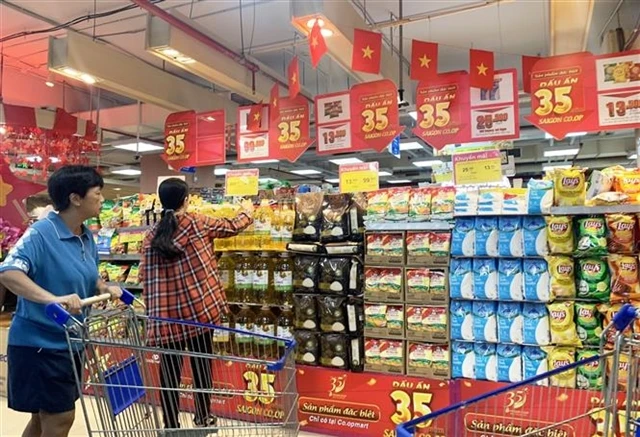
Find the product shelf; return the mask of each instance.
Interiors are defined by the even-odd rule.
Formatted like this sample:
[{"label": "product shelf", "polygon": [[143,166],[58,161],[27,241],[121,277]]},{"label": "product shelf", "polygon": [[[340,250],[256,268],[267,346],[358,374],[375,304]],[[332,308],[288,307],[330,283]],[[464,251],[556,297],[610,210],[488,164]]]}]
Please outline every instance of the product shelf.
[{"label": "product shelf", "polygon": [[452,224],[446,221],[430,221],[428,222],[417,222],[413,223],[409,222],[373,222],[365,224],[367,232],[372,231],[437,231],[452,230]]},{"label": "product shelf", "polygon": [[141,261],[141,254],[99,254],[100,261],[111,261],[132,262]]},{"label": "product shelf", "polygon": [[107,285],[112,286],[118,286],[124,289],[134,292],[143,290],[143,286],[140,284],[128,284],[121,282],[107,282]]},{"label": "product shelf", "polygon": [[293,307],[292,305],[282,304],[267,304],[251,302],[252,303],[242,302],[227,302],[228,305],[244,306],[259,307],[266,306],[272,308],[277,308],[292,309]]},{"label": "product shelf", "polygon": [[552,207],[550,211],[551,215],[600,215],[605,214],[628,213],[640,213],[640,205],[612,205],[608,206],[562,206]]}]

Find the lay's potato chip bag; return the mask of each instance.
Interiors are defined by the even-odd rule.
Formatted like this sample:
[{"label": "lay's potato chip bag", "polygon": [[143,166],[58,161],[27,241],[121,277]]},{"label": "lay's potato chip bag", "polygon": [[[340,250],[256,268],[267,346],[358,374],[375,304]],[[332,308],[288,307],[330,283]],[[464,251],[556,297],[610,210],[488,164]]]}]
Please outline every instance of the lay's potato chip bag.
[{"label": "lay's potato chip bag", "polygon": [[576,302],[575,307],[576,324],[578,336],[584,345],[599,345],[600,337],[602,329],[601,315],[597,308],[597,304],[589,303]]},{"label": "lay's potato chip bag", "polygon": [[551,280],[551,293],[557,297],[568,298],[576,298],[575,273],[574,259],[568,256],[550,256],[546,258],[548,263]]},{"label": "lay's potato chip bag", "polygon": [[608,233],[608,249],[610,253],[633,253],[635,248],[637,224],[636,218],[632,215],[628,214],[609,214],[605,216]]},{"label": "lay's potato chip bag", "polygon": [[577,284],[577,294],[578,298],[591,299],[601,301],[607,301],[610,294],[610,272],[606,261],[601,258],[586,258],[582,259],[578,259]]},{"label": "lay's potato chip bag", "polygon": [[[549,371],[563,367],[564,367],[575,362],[575,348],[569,347],[563,347],[552,347],[542,348],[547,352],[548,366]],[[572,388],[576,388],[576,370],[572,369],[558,374],[550,378],[550,385],[555,387]]]},{"label": "lay's potato chip bag", "polygon": [[578,233],[578,238],[576,250],[580,255],[603,255],[607,253],[606,225],[604,217],[587,217],[577,219]]},{"label": "lay's potato chip bag", "polygon": [[581,346],[582,344],[578,336],[574,320],[574,302],[570,301],[565,301],[561,302],[555,302],[547,305],[550,317],[550,326],[552,343],[559,345],[576,346]]},{"label": "lay's potato chip bag", "polygon": [[608,261],[611,274],[611,295],[610,299],[611,303],[627,302],[640,300],[640,284],[638,260],[635,256],[627,255],[612,254],[608,257]]},{"label": "lay's potato chip bag", "polygon": [[626,169],[623,171],[619,171],[615,173],[614,187],[615,191],[624,193],[629,195],[635,200],[640,193],[640,169]]},{"label": "lay's potato chip bag", "polygon": [[586,192],[586,182],[584,169],[573,167],[566,169],[556,169],[553,174],[554,184],[554,197],[556,206],[581,206],[585,204]]},{"label": "lay's potato chip bag", "polygon": [[574,249],[574,238],[572,217],[567,216],[551,216],[545,218],[547,225],[547,238],[550,251],[553,254],[572,254]]},{"label": "lay's potato chip bag", "polygon": [[[602,361],[596,358],[595,360],[578,367],[577,372],[577,387],[582,389],[599,390],[603,388],[604,365]],[[598,355],[598,352],[594,350],[580,350],[577,354],[576,361],[580,361],[592,358]]]}]

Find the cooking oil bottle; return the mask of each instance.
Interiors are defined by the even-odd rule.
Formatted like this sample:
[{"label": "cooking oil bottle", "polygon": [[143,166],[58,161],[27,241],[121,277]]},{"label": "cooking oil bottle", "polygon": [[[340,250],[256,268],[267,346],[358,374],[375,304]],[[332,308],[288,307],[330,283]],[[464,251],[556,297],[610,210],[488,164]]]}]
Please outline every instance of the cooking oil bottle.
[{"label": "cooking oil bottle", "polygon": [[274,264],[274,287],[275,295],[274,304],[293,306],[293,262],[289,253],[284,252],[280,253]]},{"label": "cooking oil bottle", "polygon": [[275,337],[276,331],[277,318],[271,311],[267,305],[261,307],[260,311],[255,320],[255,333],[258,334],[254,338],[256,357],[260,359],[272,359],[276,357],[276,340],[273,338],[260,337],[260,335]]},{"label": "cooking oil bottle", "polygon": [[255,261],[254,265],[253,288],[253,295],[256,297],[254,303],[259,303],[267,305],[275,303],[274,282],[274,265],[271,256],[268,252],[262,252]]},{"label": "cooking oil bottle", "polygon": [[[291,308],[284,308],[281,313],[277,320],[277,337],[282,338],[289,340],[293,339],[294,327],[294,314]],[[278,359],[284,356],[285,351],[286,347],[284,342],[278,341],[278,356],[274,358]]]},{"label": "cooking oil bottle", "polygon": [[[235,317],[235,329],[237,330],[234,334],[236,351],[237,355],[241,357],[254,357],[253,342],[253,333],[255,333],[255,315],[248,305],[242,305],[239,313]],[[246,333],[240,333],[239,331],[246,331]]]},{"label": "cooking oil bottle", "polygon": [[236,261],[233,255],[228,252],[224,252],[218,262],[218,271],[222,286],[224,290],[228,302],[238,302],[239,300],[236,295],[235,278]]},{"label": "cooking oil bottle", "polygon": [[279,250],[286,250],[287,243],[291,242],[294,228],[295,224],[295,214],[294,205],[293,201],[286,200],[282,202],[280,211],[281,221],[280,240],[279,238],[278,246]]},{"label": "cooking oil bottle", "polygon": [[262,199],[260,205],[256,210],[254,214],[254,238],[253,243],[256,250],[268,250],[271,245],[271,230],[274,216],[269,199]]},{"label": "cooking oil bottle", "polygon": [[[231,335],[229,331],[220,329],[215,329],[213,337],[213,350],[214,354],[221,355],[230,355],[232,351],[231,340]],[[219,322],[219,326],[223,328],[229,328],[231,319],[229,314],[223,313]]]},{"label": "cooking oil bottle", "polygon": [[234,274],[235,294],[239,302],[251,303],[255,303],[256,299],[253,287],[255,270],[254,267],[254,261],[249,252],[241,252],[235,266]]},{"label": "cooking oil bottle", "polygon": [[281,237],[283,221],[282,220],[282,215],[280,205],[275,205],[273,209],[273,219],[271,229],[271,237],[270,246],[266,249],[270,250],[277,251],[281,250]]}]

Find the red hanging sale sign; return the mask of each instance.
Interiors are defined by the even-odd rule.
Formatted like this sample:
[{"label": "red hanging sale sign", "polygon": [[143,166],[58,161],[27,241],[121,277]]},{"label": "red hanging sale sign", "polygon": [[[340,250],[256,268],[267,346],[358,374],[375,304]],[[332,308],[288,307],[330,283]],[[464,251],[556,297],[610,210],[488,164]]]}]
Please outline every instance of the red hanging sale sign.
[{"label": "red hanging sale sign", "polygon": [[248,118],[251,111],[251,106],[243,107],[238,107],[236,138],[237,162],[243,162],[270,159],[269,122],[269,104],[263,104],[262,107],[260,130],[252,132],[248,128]]},{"label": "red hanging sale sign", "polygon": [[385,79],[378,81],[359,84],[353,86],[350,93],[351,123],[353,146],[351,150],[361,150],[372,149],[381,153],[402,130],[399,121],[399,113],[397,99],[397,88],[393,81]]},{"label": "red hanging sale sign", "polygon": [[313,142],[310,136],[310,117],[309,104],[304,96],[299,95],[294,98],[281,98],[278,103],[278,113],[274,118],[270,119],[269,138],[269,142],[271,146],[269,157],[271,159],[282,159],[294,162],[306,151]]},{"label": "red hanging sale sign", "polygon": [[433,147],[439,150],[448,144],[466,142],[469,136],[468,132],[469,124],[469,77],[465,71],[441,74],[431,82],[419,82],[416,93],[417,125],[412,132]]},{"label": "red hanging sale sign", "polygon": [[316,96],[315,101],[315,118],[317,145],[316,150],[317,154],[322,155],[340,153],[346,152],[352,150],[351,127],[350,92],[348,91]]},{"label": "red hanging sale sign", "polygon": [[224,163],[226,158],[225,135],[225,114],[223,110],[217,110],[204,113],[197,113],[193,111],[188,111],[170,114],[165,121],[165,142],[163,158],[172,168],[177,169],[184,167],[214,165]]},{"label": "red hanging sale sign", "polygon": [[552,57],[542,59],[533,66],[531,76],[531,115],[525,117],[534,125],[553,136],[557,141],[562,139],[569,133],[574,132],[598,130],[597,120],[592,116],[596,108],[595,77],[595,68],[592,55],[586,52]]},{"label": "red hanging sale sign", "polygon": [[517,73],[515,69],[495,71],[493,88],[485,89],[471,88],[470,93],[471,117],[471,125],[469,142],[476,142],[515,139],[519,138],[520,125],[519,120],[518,88]]},{"label": "red hanging sale sign", "polygon": [[599,127],[604,130],[640,128],[640,50],[621,53],[595,57],[598,123]]}]

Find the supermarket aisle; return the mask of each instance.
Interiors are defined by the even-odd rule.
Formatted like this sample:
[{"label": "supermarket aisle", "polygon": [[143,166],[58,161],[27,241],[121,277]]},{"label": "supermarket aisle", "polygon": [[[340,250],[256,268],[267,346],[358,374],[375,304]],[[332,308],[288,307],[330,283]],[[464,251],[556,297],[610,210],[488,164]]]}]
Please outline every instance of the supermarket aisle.
[{"label": "supermarket aisle", "polygon": [[[28,420],[28,415],[16,413],[8,409],[6,398],[0,397],[0,437],[20,437],[21,434]],[[86,437],[87,435],[83,417],[81,416],[82,412],[79,409],[73,429],[69,435],[73,437]],[[301,432],[299,436],[302,437],[322,437],[324,435]]]}]

